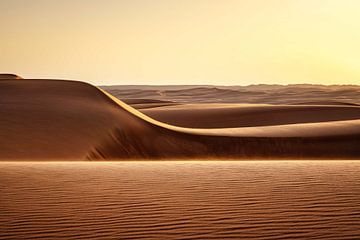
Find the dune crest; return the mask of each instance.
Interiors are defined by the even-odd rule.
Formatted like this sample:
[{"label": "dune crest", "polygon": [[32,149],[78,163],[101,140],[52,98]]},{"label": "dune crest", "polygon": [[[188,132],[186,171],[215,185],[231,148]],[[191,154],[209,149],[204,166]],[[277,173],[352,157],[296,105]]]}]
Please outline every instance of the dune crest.
[{"label": "dune crest", "polygon": [[28,79],[19,81],[4,80],[0,82],[0,145],[0,159],[133,159],[210,158],[360,158],[360,120],[356,119],[337,121],[313,122],[252,127],[218,128],[188,128],[175,126],[155,120],[124,103],[105,91],[86,83],[73,81]]}]

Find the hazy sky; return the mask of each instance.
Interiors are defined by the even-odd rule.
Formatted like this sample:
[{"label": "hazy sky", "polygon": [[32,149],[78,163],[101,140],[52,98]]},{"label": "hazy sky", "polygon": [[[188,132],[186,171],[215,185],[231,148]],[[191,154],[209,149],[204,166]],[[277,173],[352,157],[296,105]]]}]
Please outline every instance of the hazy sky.
[{"label": "hazy sky", "polygon": [[244,85],[260,83],[312,83],[335,84],[360,84],[360,0],[148,0],[0,0],[0,72],[12,72],[28,78],[57,78],[76,79],[98,84],[205,84]]}]

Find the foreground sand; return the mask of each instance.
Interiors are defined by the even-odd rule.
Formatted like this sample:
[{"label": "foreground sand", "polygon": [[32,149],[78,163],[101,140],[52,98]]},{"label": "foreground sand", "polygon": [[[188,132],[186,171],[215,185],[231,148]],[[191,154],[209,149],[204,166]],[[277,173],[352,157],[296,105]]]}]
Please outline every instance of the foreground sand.
[{"label": "foreground sand", "polygon": [[141,113],[103,90],[82,82],[57,80],[0,80],[0,158],[8,160],[27,159],[135,159],[158,158],[162,159],[181,158],[342,158],[360,158],[360,106],[346,104],[328,105],[303,105],[299,106],[281,105],[257,105],[253,106],[233,105],[181,105],[169,102],[139,102],[135,104],[158,104],[156,108],[147,105]]},{"label": "foreground sand", "polygon": [[7,240],[32,239],[70,240],[91,239],[99,240],[120,239],[258,239],[264,240],[285,239],[321,239],[325,240],[360,239],[360,161],[221,161],[167,162],[124,161],[126,162],[0,162],[0,239]]}]

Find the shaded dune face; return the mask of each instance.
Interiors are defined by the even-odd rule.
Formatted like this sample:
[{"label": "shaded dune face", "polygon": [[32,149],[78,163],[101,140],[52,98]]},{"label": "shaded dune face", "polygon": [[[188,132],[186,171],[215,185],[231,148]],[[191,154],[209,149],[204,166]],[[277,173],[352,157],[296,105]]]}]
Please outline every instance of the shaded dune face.
[{"label": "shaded dune face", "polygon": [[318,123],[257,127],[214,129],[199,129],[183,128],[161,123],[146,116],[102,90],[82,82],[56,80],[32,80],[28,79],[15,81],[5,80],[0,82],[0,158],[8,160],[15,159],[127,159],[216,158],[356,158],[360,157],[360,120],[353,120]]},{"label": "shaded dune face", "polygon": [[275,137],[241,137],[197,136],[175,133],[165,133],[161,134],[157,133],[151,137],[151,134],[146,138],[138,138],[132,135],[128,135],[121,131],[116,130],[110,139],[95,149],[88,155],[87,159],[172,159],[254,159],[356,159],[360,157],[359,143],[360,135],[328,137],[291,137],[287,138]]}]

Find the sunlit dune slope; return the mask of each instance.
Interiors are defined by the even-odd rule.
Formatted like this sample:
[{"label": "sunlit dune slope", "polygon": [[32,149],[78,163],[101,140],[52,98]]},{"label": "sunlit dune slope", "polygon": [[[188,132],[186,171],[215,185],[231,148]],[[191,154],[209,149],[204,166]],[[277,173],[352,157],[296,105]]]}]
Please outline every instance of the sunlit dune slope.
[{"label": "sunlit dune slope", "polygon": [[[15,159],[102,159],[199,158],[271,158],[275,157],[296,158],[360,158],[360,120],[352,120],[278,125],[273,126],[203,129],[177,127],[157,121],[136,110],[104,91],[85,83],[73,81],[51,80],[4,80],[0,82],[0,158],[8,160]],[[212,121],[223,121],[220,117]]]}]

